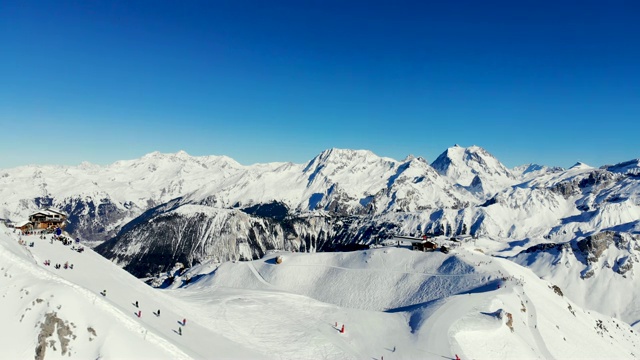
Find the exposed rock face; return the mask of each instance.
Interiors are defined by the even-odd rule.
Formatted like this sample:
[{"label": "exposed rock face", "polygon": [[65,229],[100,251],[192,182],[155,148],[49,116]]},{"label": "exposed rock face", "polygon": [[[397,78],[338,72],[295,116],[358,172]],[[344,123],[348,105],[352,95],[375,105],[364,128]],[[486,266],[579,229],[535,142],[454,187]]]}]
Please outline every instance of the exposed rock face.
[{"label": "exposed rock face", "polygon": [[617,261],[613,269],[615,271],[619,274],[622,275],[626,274],[628,271],[632,270],[634,261],[632,260],[630,256],[625,256]]},{"label": "exposed rock face", "polygon": [[261,258],[267,250],[280,249],[295,251],[304,251],[321,249],[328,245],[328,240],[336,235],[338,228],[333,226],[324,218],[298,219],[270,218],[253,216],[238,210],[215,209],[201,206],[188,205],[152,217],[146,222],[147,214],[126,229],[113,239],[104,243],[96,248],[98,252],[120,264],[128,271],[137,276],[145,276],[169,270],[174,264],[179,262],[189,266],[208,260],[224,261]]},{"label": "exposed rock face", "polygon": [[589,263],[597,262],[602,254],[610,245],[614,243],[614,237],[620,238],[620,235],[610,231],[609,231],[589,236],[577,242],[578,249],[584,254],[587,259]]},{"label": "exposed rock face", "polygon": [[586,267],[580,273],[581,279],[588,279],[594,276],[602,269],[609,269],[624,277],[629,271],[633,270],[634,263],[638,261],[640,248],[640,236],[624,232],[604,231],[586,237],[580,240],[558,244],[554,243],[539,244],[522,251],[517,257],[527,253],[527,261],[534,261],[538,253],[547,253],[557,258],[556,263],[563,262],[568,268],[570,262],[575,259]]},{"label": "exposed rock face", "polygon": [[571,182],[561,182],[551,187],[550,190],[557,193],[561,195],[565,198],[569,198],[569,197],[578,195],[580,193],[578,187],[575,183]]},{"label": "exposed rock face", "polygon": [[562,244],[550,243],[543,243],[545,244],[540,244],[532,246],[528,248],[523,251],[525,253],[531,253],[543,251],[547,251],[551,249],[553,249],[559,251],[570,248],[570,244],[566,243]]},{"label": "exposed rock face", "polygon": [[513,315],[510,313],[505,311],[504,313],[505,315],[506,320],[505,325],[509,328],[511,332],[514,332],[513,321]]},{"label": "exposed rock face", "polygon": [[556,285],[555,285],[551,286],[551,287],[557,295],[562,296],[560,297],[564,296],[564,295],[561,289]]},{"label": "exposed rock face", "polygon": [[385,239],[394,234],[397,224],[373,217],[351,216],[346,217],[326,216],[300,217],[282,217],[278,207],[251,208],[248,212],[275,215],[271,217],[248,214],[239,209],[218,209],[200,205],[179,205],[178,201],[149,210],[129,224],[114,238],[95,248],[102,255],[114,261],[136,276],[143,277],[168,271],[178,262],[189,267],[208,260],[221,261],[256,259],[262,257],[267,251],[275,249],[302,252],[329,251],[346,251],[364,248],[376,238]]},{"label": "exposed rock face", "polygon": [[598,187],[605,188],[613,182],[618,181],[623,177],[621,175],[604,170],[593,169],[586,174],[583,174],[579,176],[569,178],[564,181],[559,182],[549,188],[550,190],[559,194],[566,198],[579,195],[584,194],[590,191],[597,190],[593,187]]},{"label": "exposed rock face", "polygon": [[66,203],[61,207],[69,216],[69,225],[65,230],[77,237],[84,239],[90,239],[94,241],[103,241],[112,238],[117,232],[116,224],[122,224],[123,221],[141,210],[137,206],[127,203],[120,206],[116,205],[110,199],[104,198],[97,203],[92,199],[68,199]]},{"label": "exposed rock face", "polygon": [[75,337],[69,324],[65,321],[59,318],[55,312],[50,312],[45,314],[45,317],[43,321],[40,325],[41,330],[38,336],[38,342],[35,351],[35,360],[41,360],[45,359],[46,351],[48,346],[52,348],[55,352],[57,349],[55,346],[56,342],[54,339],[48,340],[51,337],[56,333],[58,341],[60,344],[61,356],[67,355],[70,341]]}]

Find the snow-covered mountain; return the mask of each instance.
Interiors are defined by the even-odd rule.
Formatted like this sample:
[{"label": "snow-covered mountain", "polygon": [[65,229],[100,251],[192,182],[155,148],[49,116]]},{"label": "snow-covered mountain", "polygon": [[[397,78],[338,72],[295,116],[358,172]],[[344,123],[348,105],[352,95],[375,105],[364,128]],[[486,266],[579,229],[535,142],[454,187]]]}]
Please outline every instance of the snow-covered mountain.
[{"label": "snow-covered mountain", "polygon": [[25,220],[29,214],[41,208],[51,206],[59,208],[69,214],[70,221],[67,230],[73,234],[89,240],[105,240],[112,237],[121,226],[151,207],[162,204],[172,199],[194,191],[208,183],[220,181],[242,171],[243,167],[228,157],[220,156],[193,157],[183,152],[172,154],[162,154],[155,152],[136,160],[119,161],[105,167],[84,163],[78,166],[24,166],[16,168],[0,170],[0,218],[16,221]]},{"label": "snow-covered mountain", "polygon": [[516,182],[515,176],[511,172],[511,171],[485,150],[477,146],[473,146],[466,148],[455,145],[441,154],[431,165],[438,173],[459,185],[467,188],[480,196],[491,195],[500,190]]},{"label": "snow-covered mountain", "polygon": [[[487,254],[504,244],[482,237],[453,244],[449,254],[416,252],[404,248],[386,247],[347,253],[303,253],[279,252],[265,255],[260,260],[222,263],[212,260],[189,269],[174,268],[169,288],[161,290],[146,285],[88,248],[81,254],[70,245],[36,235],[19,235],[0,224],[0,310],[4,332],[0,339],[0,358],[71,359],[208,359],[212,358],[361,359],[369,358],[436,359],[459,357],[463,359],[562,358],[598,359],[609,358],[636,358],[640,335],[624,322],[583,308],[562,294],[566,290],[509,260]],[[56,263],[74,264],[73,269],[55,268]]]},{"label": "snow-covered mountain", "polygon": [[225,156],[194,157],[182,152],[171,154],[152,153],[136,160],[120,161],[104,167],[84,163],[77,167],[31,166],[0,170],[0,217],[16,221],[25,219],[29,213],[44,206],[54,206],[70,214],[68,229],[72,236],[88,240],[107,241],[97,249],[138,276],[169,269],[178,261],[190,265],[216,258],[220,260],[254,259],[273,249],[310,251],[357,248],[396,233],[418,235],[425,233],[451,235],[464,234],[491,236],[518,244],[521,250],[539,243],[571,241],[607,230],[634,233],[638,231],[640,168],[637,160],[596,168],[581,164],[565,169],[531,165],[509,170],[484,149],[474,146],[466,148],[455,146],[445,151],[431,165],[423,158],[410,156],[400,161],[378,156],[367,150],[328,149],[304,164],[272,163],[243,166]]},{"label": "snow-covered mountain", "polygon": [[637,273],[640,265],[640,235],[613,231],[606,231],[564,243],[550,243],[533,246],[511,257],[513,261],[530,268],[539,276],[558,285],[564,290],[565,294],[581,306],[615,317],[635,326],[640,325],[640,277]]}]

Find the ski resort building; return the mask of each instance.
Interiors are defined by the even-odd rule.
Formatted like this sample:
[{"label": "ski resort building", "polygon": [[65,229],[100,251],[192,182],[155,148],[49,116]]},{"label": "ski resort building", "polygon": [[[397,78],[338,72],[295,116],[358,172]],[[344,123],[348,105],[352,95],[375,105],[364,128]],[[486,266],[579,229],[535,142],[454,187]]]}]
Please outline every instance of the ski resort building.
[{"label": "ski resort building", "polygon": [[26,232],[33,230],[33,225],[31,222],[27,221],[22,221],[14,224],[14,228],[17,229],[21,230],[23,233]]},{"label": "ski resort building", "polygon": [[29,221],[32,225],[33,229],[51,229],[57,227],[64,228],[68,216],[64,213],[54,209],[49,208],[47,209],[38,211],[34,213],[29,216]]},{"label": "ski resort building", "polygon": [[421,238],[415,238],[403,236],[394,236],[391,240],[397,241],[399,245],[403,243],[410,243],[412,250],[423,251],[433,251],[438,249],[437,243],[430,241],[425,237]]}]

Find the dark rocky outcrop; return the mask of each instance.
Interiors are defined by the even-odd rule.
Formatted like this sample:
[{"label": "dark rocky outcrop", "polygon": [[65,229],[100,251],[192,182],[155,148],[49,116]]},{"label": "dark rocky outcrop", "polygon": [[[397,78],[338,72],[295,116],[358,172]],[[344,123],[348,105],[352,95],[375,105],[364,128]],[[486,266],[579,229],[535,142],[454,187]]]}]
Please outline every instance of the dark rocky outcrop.
[{"label": "dark rocky outcrop", "polygon": [[40,325],[40,332],[38,336],[37,344],[35,350],[35,360],[43,360],[45,357],[47,346],[51,347],[54,351],[57,350],[55,346],[56,342],[54,339],[48,340],[51,337],[56,333],[60,346],[62,356],[67,355],[70,341],[75,337],[73,334],[70,324],[58,317],[56,312],[50,312],[45,314],[45,318]]}]

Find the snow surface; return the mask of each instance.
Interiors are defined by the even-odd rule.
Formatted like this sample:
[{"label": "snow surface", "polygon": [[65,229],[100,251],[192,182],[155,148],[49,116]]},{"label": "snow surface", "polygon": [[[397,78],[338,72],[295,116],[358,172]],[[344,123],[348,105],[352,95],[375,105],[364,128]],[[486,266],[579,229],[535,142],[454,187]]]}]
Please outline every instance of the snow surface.
[{"label": "snow surface", "polygon": [[[386,247],[358,252],[308,254],[276,252],[251,262],[206,263],[190,269],[177,278],[168,290],[151,288],[86,247],[82,254],[59,242],[32,236],[20,236],[0,225],[1,290],[0,313],[5,321],[4,333],[0,338],[0,358],[33,358],[45,313],[55,313],[72,331],[65,356],[61,352],[60,334],[55,332],[46,341],[56,340],[55,347],[46,346],[45,358],[112,359],[132,358],[165,359],[255,358],[302,359],[439,359],[459,356],[463,359],[561,358],[633,358],[640,339],[627,324],[582,308],[551,290],[551,285],[528,270],[508,260],[485,255],[478,246],[491,240],[465,242],[448,254],[415,252],[402,248]],[[74,269],[59,269],[42,264],[49,259],[52,264],[70,262]],[[19,245],[19,241],[34,242],[34,247]],[[281,265],[275,262],[277,255],[283,258]],[[160,308],[162,316],[152,314]],[[344,323],[345,333],[338,332]],[[141,318],[134,313],[142,310]]]}]

